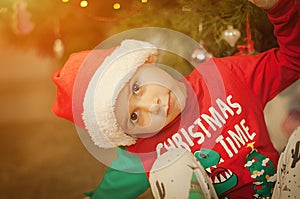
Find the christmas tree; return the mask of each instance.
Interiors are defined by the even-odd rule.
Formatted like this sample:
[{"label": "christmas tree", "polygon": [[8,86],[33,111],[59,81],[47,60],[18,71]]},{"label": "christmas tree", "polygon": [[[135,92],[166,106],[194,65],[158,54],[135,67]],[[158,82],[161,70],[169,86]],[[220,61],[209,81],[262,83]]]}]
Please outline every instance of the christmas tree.
[{"label": "christmas tree", "polygon": [[251,151],[247,157],[245,167],[249,170],[251,177],[253,180],[255,194],[252,198],[260,198],[264,199],[267,198],[271,198],[274,185],[275,185],[276,177],[276,171],[275,166],[271,160],[262,154],[256,149],[255,150],[254,145],[255,143],[250,143],[247,147],[251,147]]},{"label": "christmas tree", "polygon": [[[17,0],[13,1],[9,0],[3,0],[0,4],[0,24],[2,28],[2,36],[13,44],[26,50],[33,47],[37,49],[40,54],[46,56],[57,56],[63,63],[71,52],[88,49],[92,49],[105,39],[112,35],[125,30],[142,27],[161,27],[179,31],[189,36],[199,42],[215,57],[221,57],[233,55],[246,48],[249,44],[250,38],[255,51],[260,52],[276,46],[276,40],[274,36],[272,27],[263,11],[250,3],[246,0],[228,0],[224,1],[218,0],[162,0],[158,1],[150,0],[111,1],[81,0],[47,0],[43,1],[33,0]],[[224,33],[229,30],[229,34],[239,33],[237,40],[232,46],[224,38]],[[16,31],[16,24],[19,24],[19,31]],[[20,25],[23,25],[23,29],[20,29]]]}]

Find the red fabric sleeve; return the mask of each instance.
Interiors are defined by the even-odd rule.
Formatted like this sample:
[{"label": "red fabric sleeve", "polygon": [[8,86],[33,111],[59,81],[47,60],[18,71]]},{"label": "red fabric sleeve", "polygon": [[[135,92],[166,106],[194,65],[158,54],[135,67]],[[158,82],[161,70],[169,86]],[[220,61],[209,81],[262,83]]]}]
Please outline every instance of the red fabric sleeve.
[{"label": "red fabric sleeve", "polygon": [[277,4],[274,7],[267,11],[270,20],[274,26],[274,33],[278,40],[279,48],[273,49],[259,54],[255,56],[252,55],[236,56],[219,59],[214,59],[215,63],[219,66],[229,67],[235,73],[235,76],[245,82],[258,98],[259,101],[261,101],[263,106],[270,100],[300,77],[300,7],[296,0],[279,0]]}]

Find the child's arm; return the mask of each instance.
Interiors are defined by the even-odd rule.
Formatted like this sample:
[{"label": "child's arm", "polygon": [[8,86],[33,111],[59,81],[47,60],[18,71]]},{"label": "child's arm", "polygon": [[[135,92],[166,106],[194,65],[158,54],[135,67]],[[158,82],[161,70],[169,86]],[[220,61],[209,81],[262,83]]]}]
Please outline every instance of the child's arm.
[{"label": "child's arm", "polygon": [[[278,2],[271,8],[266,11],[270,20],[274,27],[274,33],[277,38],[279,48],[272,49],[266,52],[261,53],[255,56],[251,55],[227,57],[222,59],[214,59],[216,64],[225,66],[235,73],[235,76],[239,78],[242,82],[249,86],[249,88],[257,98],[259,103],[263,106],[284,89],[300,78],[300,7],[297,0],[278,0]],[[256,1],[263,2],[258,0]]]},{"label": "child's arm", "polygon": [[125,148],[121,147],[117,149],[117,155],[118,155],[117,159],[113,161],[109,168],[107,168],[106,172],[96,190],[90,192],[86,192],[85,195],[90,196],[91,199],[101,199],[116,198],[120,199],[122,198],[127,199],[136,198],[146,191],[150,186],[142,165],[138,157],[128,153]]}]

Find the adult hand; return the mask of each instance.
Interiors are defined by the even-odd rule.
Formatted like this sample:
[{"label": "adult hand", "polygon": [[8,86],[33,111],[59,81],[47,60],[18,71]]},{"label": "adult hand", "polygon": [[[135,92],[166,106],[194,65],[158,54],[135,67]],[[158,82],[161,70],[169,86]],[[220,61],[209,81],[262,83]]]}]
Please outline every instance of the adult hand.
[{"label": "adult hand", "polygon": [[248,0],[257,6],[263,9],[269,9],[271,8],[276,4],[278,0]]}]

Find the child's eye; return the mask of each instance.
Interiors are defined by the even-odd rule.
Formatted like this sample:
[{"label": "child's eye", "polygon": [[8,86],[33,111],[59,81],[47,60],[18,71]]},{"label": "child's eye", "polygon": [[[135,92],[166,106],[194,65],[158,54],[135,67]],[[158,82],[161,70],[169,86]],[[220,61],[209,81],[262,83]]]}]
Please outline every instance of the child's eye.
[{"label": "child's eye", "polygon": [[139,94],[140,90],[140,87],[138,83],[134,83],[132,87],[132,92],[135,94]]},{"label": "child's eye", "polygon": [[130,117],[131,122],[136,123],[138,120],[138,113],[137,112],[133,112]]}]

